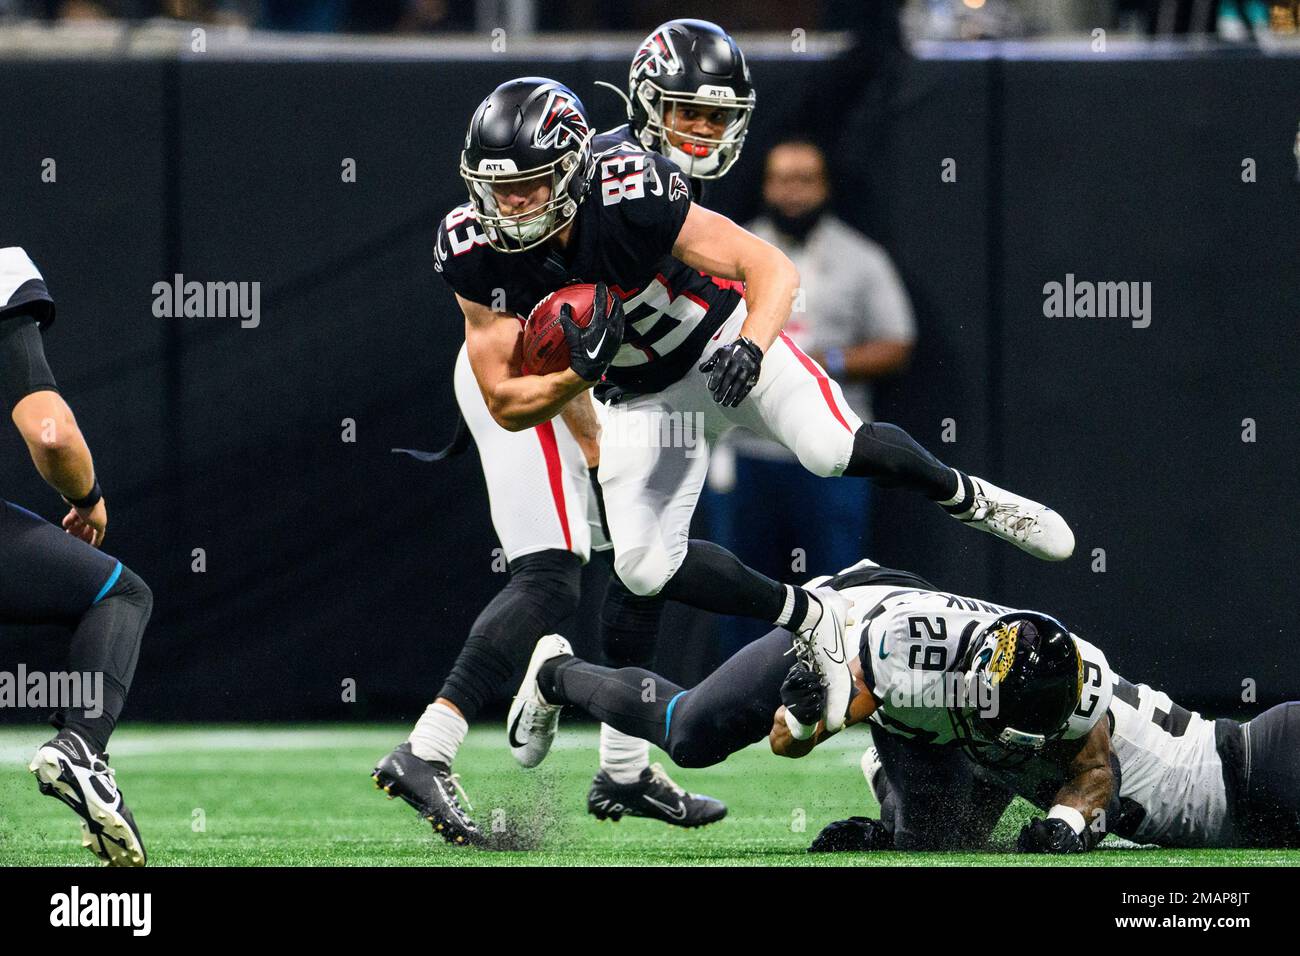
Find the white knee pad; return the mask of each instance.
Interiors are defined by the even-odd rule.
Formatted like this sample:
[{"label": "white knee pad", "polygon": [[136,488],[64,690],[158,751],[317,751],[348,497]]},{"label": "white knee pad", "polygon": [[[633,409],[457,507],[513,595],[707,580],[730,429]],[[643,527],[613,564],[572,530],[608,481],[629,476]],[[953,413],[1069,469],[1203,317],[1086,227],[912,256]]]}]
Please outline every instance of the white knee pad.
[{"label": "white knee pad", "polygon": [[655,545],[616,553],[614,564],[615,572],[626,587],[635,595],[646,597],[658,594],[679,568],[686,552],[683,546],[681,554],[674,556],[664,547]]},{"label": "white knee pad", "polygon": [[809,427],[799,433],[794,450],[802,466],[812,473],[821,477],[837,477],[843,474],[853,452],[854,434],[835,421],[832,427]]}]

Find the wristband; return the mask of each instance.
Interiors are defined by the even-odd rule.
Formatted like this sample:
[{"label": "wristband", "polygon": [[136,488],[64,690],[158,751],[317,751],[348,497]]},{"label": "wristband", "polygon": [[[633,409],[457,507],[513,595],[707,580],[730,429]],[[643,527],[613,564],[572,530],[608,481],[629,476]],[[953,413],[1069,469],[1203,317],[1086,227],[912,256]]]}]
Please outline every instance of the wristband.
[{"label": "wristband", "polygon": [[842,376],[846,367],[846,360],[844,350],[837,348],[827,350],[824,354],[824,358],[826,370],[829,376],[833,378],[838,378]]},{"label": "wristband", "polygon": [[64,501],[71,506],[78,509],[87,509],[92,508],[102,500],[103,494],[99,481],[95,478],[91,489],[84,497],[77,499],[72,499],[65,496]]},{"label": "wristband", "polygon": [[1086,820],[1080,811],[1072,807],[1058,804],[1053,806],[1048,814],[1048,819],[1058,819],[1064,821],[1072,828],[1076,835],[1081,835],[1086,828]]}]

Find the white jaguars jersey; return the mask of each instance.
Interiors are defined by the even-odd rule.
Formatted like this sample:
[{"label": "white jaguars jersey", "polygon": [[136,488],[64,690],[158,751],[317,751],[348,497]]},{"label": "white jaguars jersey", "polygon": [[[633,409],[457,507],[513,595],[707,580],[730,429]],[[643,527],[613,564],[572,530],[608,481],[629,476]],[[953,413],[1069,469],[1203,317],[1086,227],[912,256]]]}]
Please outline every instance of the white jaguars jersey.
[{"label": "white jaguars jersey", "polygon": [[[882,729],[928,743],[951,744],[958,738],[950,709],[965,700],[970,706],[989,703],[960,697],[964,690],[958,683],[958,665],[972,640],[995,619],[1017,609],[946,592],[917,589],[871,587],[842,591],[853,598],[856,623],[849,637],[858,641],[865,682],[879,702],[871,720]],[[1085,672],[1081,703],[1071,718],[1065,737],[1071,739],[1085,736],[1110,704],[1111,686],[1109,666],[1100,650],[1076,637]]]},{"label": "white jaguars jersey", "polygon": [[[1084,668],[1081,701],[1071,716],[1065,739],[1078,739],[1088,734],[1098,721],[1110,714],[1112,748],[1120,767],[1120,820],[1107,821],[1110,830],[1132,840],[1169,846],[1221,845],[1232,837],[1222,765],[1216,746],[1214,722],[1176,705],[1167,695],[1146,685],[1134,685],[1112,672],[1102,650],[1073,634]],[[955,743],[958,733],[949,708],[952,677],[971,640],[998,616],[1018,609],[949,593],[902,585],[872,585],[839,589],[853,601],[855,624],[846,637],[857,641],[864,679],[879,703],[871,719],[877,729],[938,745]],[[1034,763],[1019,771],[994,771],[1020,794],[1040,804],[1057,790],[1054,780],[1045,795],[1041,786],[1056,774],[1048,765]],[[875,567],[866,561],[858,569]]]},{"label": "white jaguars jersey", "polygon": [[53,305],[41,274],[23,248],[14,246],[0,248],[0,319],[22,307],[40,306],[34,310],[43,329],[53,321]]},{"label": "white jaguars jersey", "polygon": [[1116,674],[1110,712],[1113,717],[1112,748],[1119,760],[1121,775],[1120,797],[1123,811],[1120,821],[1111,823],[1111,828],[1133,841],[1170,846],[1220,846],[1232,839],[1222,761],[1216,748],[1215,723],[1177,705],[1167,695],[1144,684],[1133,685]]}]

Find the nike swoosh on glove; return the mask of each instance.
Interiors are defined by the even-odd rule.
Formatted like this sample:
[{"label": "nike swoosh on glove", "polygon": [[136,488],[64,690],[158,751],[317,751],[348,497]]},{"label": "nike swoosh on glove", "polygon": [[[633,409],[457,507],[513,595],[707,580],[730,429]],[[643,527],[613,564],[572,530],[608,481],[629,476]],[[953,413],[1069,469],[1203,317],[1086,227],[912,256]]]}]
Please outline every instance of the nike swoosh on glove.
[{"label": "nike swoosh on glove", "polygon": [[716,350],[699,368],[699,372],[710,373],[707,385],[716,403],[725,407],[737,407],[758,381],[764,353],[758,345],[747,337],[742,337]]},{"label": "nike swoosh on glove", "polygon": [[572,309],[568,304],[561,306],[560,319],[570,353],[570,368],[584,380],[591,382],[599,381],[622,343],[624,328],[624,318],[621,300],[609,292],[604,282],[596,284],[593,302],[593,317],[585,329],[574,322]]},{"label": "nike swoosh on glove", "polygon": [[1058,854],[1079,853],[1085,852],[1086,848],[1085,844],[1066,821],[1054,818],[1035,818],[1021,829],[1016,845],[1016,851],[1022,853]]},{"label": "nike swoosh on glove", "polygon": [[825,693],[820,677],[803,664],[797,662],[789,670],[780,689],[781,702],[800,723],[810,727],[816,725],[821,718],[825,703]]}]

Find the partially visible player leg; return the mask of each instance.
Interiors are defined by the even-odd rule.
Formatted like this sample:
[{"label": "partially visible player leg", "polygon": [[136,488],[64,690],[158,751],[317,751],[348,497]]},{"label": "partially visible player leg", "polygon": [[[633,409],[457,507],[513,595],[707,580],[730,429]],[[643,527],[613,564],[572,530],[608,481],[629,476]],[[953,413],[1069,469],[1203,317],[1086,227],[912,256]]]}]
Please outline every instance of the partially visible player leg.
[{"label": "partially visible player leg", "polygon": [[759,618],[804,636],[816,656],[825,657],[823,678],[828,682],[828,726],[839,729],[851,682],[845,662],[843,635],[849,604],[836,592],[783,585],[750,568],[725,549],[713,543],[689,539],[690,522],[707,473],[708,461],[699,442],[689,446],[671,440],[674,432],[663,423],[692,414],[702,415],[706,442],[732,425],[709,397],[703,375],[689,375],[661,393],[636,397],[609,408],[602,438],[601,483],[615,551],[615,571],[633,595],[663,597],[716,613]]},{"label": "partially visible player leg", "polygon": [[877,778],[876,789],[883,789],[882,814],[893,833],[893,847],[900,850],[939,850],[972,849],[982,846],[997,819],[1010,801],[1010,796],[997,795],[1002,804],[993,815],[985,805],[990,797],[986,787],[980,785],[978,798],[973,763],[956,748],[924,744],[887,731],[873,731],[873,742],[879,754],[883,779]]},{"label": "partially visible player leg", "polygon": [[142,866],[147,856],[131,811],[126,805],[105,751],[123,707],[134,675],[144,631],[152,610],[152,595],[145,583],[124,565],[29,512],[5,501],[0,506],[0,620],[9,623],[66,623],[74,626],[67,663],[70,671],[102,678],[102,699],[82,702],[84,707],[60,709],[51,718],[59,733],[39,749],[30,766],[42,793],[61,800],[83,818],[83,843],[102,859],[114,865]]},{"label": "partially visible player leg", "polygon": [[677,765],[690,768],[712,766],[740,749],[766,737],[780,702],[780,687],[794,660],[791,655],[792,635],[780,627],[741,649],[690,691],[647,669],[602,667],[571,656],[554,657],[540,667],[537,679],[538,690],[549,703],[572,705],[630,735],[662,746]]},{"label": "partially visible player leg", "polygon": [[439,693],[415,725],[409,739],[380,761],[371,776],[390,797],[400,797],[423,815],[450,844],[480,843],[484,837],[459,801],[459,784],[450,769],[470,723],[484,705],[509,695],[510,682],[540,636],[554,630],[578,608],[581,567],[587,559],[591,542],[587,516],[589,482],[583,453],[562,423],[555,421],[521,432],[508,432],[492,421],[462,348],[454,378],[457,400],[478,449],[487,485],[494,527],[508,563],[509,581],[477,617],[469,637]]},{"label": "partially visible player leg", "polygon": [[782,332],[765,357],[760,380],[746,400],[730,413],[733,420],[790,448],[808,470],[822,477],[865,477],[884,487],[904,488],[925,495],[958,520],[1007,540],[1038,558],[1061,561],[1073,552],[1074,537],[1065,521],[1051,509],[945,465],[899,427],[887,423],[862,423],[845,402],[840,386]]},{"label": "partially visible player leg", "polygon": [[[635,667],[646,669],[653,667],[658,633],[665,603],[661,596],[640,596],[632,594],[616,575],[611,573],[600,614],[602,646],[605,662],[613,668]],[[628,735],[608,724],[602,724],[600,734],[600,769],[602,777],[619,784],[632,784],[638,781],[649,766],[649,746],[645,740]]]},{"label": "partially visible player leg", "polygon": [[1240,825],[1245,831],[1242,835],[1251,846],[1300,848],[1300,702],[1292,701],[1274,706],[1245,725],[1248,752],[1246,786],[1244,797],[1244,819]]}]

